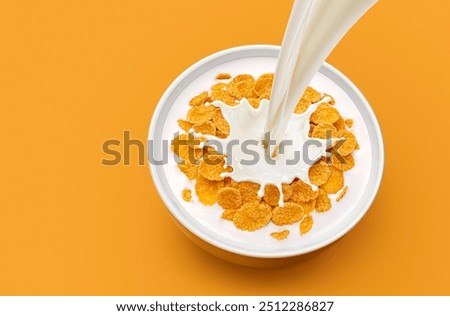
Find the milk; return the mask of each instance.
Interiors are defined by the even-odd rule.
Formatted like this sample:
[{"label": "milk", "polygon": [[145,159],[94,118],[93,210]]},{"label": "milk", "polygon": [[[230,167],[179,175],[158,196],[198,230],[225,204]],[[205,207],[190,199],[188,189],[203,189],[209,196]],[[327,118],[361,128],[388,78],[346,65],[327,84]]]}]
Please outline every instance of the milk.
[{"label": "milk", "polygon": [[288,123],[298,101],[316,73],[327,57],[346,33],[363,14],[377,2],[377,0],[296,0],[294,4],[286,30],[278,59],[268,114],[264,130],[270,132],[271,138],[278,144],[283,140]]}]

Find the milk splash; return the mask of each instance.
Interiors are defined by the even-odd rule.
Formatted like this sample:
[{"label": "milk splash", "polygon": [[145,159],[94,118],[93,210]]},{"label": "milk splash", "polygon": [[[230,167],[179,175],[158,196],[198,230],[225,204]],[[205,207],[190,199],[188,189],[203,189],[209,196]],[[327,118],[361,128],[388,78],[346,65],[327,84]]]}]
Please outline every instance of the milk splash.
[{"label": "milk splash", "polygon": [[220,101],[213,101],[213,105],[221,108],[223,115],[230,125],[230,133],[228,137],[223,139],[208,135],[195,134],[196,137],[201,136],[206,137],[209,141],[202,145],[212,146],[227,156],[227,164],[233,166],[233,171],[220,174],[224,177],[231,177],[235,182],[250,181],[261,185],[258,195],[262,198],[266,184],[271,184],[276,186],[280,192],[279,205],[284,206],[283,198],[282,183],[290,183],[297,178],[317,189],[309,180],[309,169],[312,164],[327,154],[327,140],[308,137],[310,126],[310,117],[320,104],[329,102],[331,98],[325,97],[320,102],[310,105],[307,111],[301,114],[292,114],[283,139],[285,146],[281,146],[275,158],[271,156],[272,148],[263,146],[265,134],[264,125],[269,108],[269,100],[262,100],[258,109],[253,108],[245,98],[237,105],[232,107]]}]

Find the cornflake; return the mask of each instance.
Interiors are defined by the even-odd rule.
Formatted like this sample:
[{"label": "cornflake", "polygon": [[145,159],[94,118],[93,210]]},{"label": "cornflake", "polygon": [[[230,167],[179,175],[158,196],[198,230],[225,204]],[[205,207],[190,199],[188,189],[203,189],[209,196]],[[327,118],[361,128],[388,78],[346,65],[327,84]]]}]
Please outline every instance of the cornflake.
[{"label": "cornflake", "polygon": [[180,170],[187,176],[189,180],[193,180],[197,178],[198,172],[198,165],[190,163],[189,160],[185,160],[184,162],[177,165]]},{"label": "cornflake", "polygon": [[318,195],[316,201],[316,211],[319,212],[323,212],[327,211],[332,207],[331,202],[328,196],[326,191],[322,189],[319,189],[318,191]]},{"label": "cornflake", "polygon": [[241,182],[237,184],[237,189],[240,191],[241,195],[242,201],[244,204],[248,203],[257,202],[259,203],[261,199],[262,198],[258,196],[258,192],[260,188],[260,185],[256,183],[250,182]]},{"label": "cornflake", "polygon": [[191,201],[192,197],[192,193],[190,189],[186,188],[184,189],[183,189],[182,193],[182,197],[184,201],[189,202]]},{"label": "cornflake", "polygon": [[235,210],[239,209],[242,205],[242,201],[240,192],[236,188],[230,187],[224,187],[219,190],[217,194],[217,202],[223,209],[228,210]]},{"label": "cornflake", "polygon": [[196,178],[195,190],[198,197],[200,201],[205,205],[212,205],[216,203],[217,199],[217,193],[220,188],[223,187],[223,181],[211,181],[205,178],[200,174]]},{"label": "cornflake", "polygon": [[204,91],[206,92],[203,92],[191,99],[189,103],[190,106],[197,106],[205,103],[208,97],[208,92]]},{"label": "cornflake", "polygon": [[233,78],[231,82],[228,84],[227,88],[227,92],[239,100],[245,97],[245,98],[249,98],[253,96],[253,89],[255,82],[254,78],[250,75],[245,74],[243,75],[239,75]]},{"label": "cornflake", "polygon": [[195,106],[190,109],[187,114],[187,119],[192,123],[202,123],[206,121],[208,121],[212,119],[213,111],[214,113],[215,107],[213,106],[208,106],[204,104],[200,104],[200,105]]},{"label": "cornflake", "polygon": [[347,186],[343,188],[336,200],[338,202],[344,197],[348,189],[348,186]]},{"label": "cornflake", "polygon": [[265,190],[263,198],[264,201],[271,206],[277,206],[280,198],[280,194],[278,188],[274,185],[273,185],[270,184],[265,186]]},{"label": "cornflake", "polygon": [[331,171],[326,163],[322,161],[321,161],[317,164],[315,164],[310,167],[309,172],[309,178],[312,184],[319,186],[327,182],[331,174]]},{"label": "cornflake", "polygon": [[187,133],[188,133],[194,124],[190,122],[185,120],[180,119],[176,122],[178,122],[179,127]]},{"label": "cornflake", "polygon": [[172,141],[171,149],[180,159],[188,161],[197,160],[201,158],[203,154],[203,150],[198,147],[202,140],[200,139],[191,137],[187,134],[181,134]]},{"label": "cornflake", "polygon": [[319,124],[315,126],[312,133],[312,137],[315,138],[325,139],[330,138],[337,138],[338,136],[338,132],[336,128],[333,124],[327,123],[319,123]]},{"label": "cornflake", "polygon": [[294,113],[297,114],[301,114],[305,112],[311,104],[311,102],[307,100],[302,98],[297,104],[295,110],[294,108]]},{"label": "cornflake", "polygon": [[232,106],[236,105],[236,99],[228,93],[227,88],[226,90],[227,86],[225,83],[219,83],[212,87],[211,96],[211,100],[213,101],[218,100],[223,102],[230,106]]},{"label": "cornflake", "polygon": [[223,177],[221,177],[221,173],[227,172],[227,168],[224,168],[225,162],[223,156],[219,155],[209,155],[208,157],[208,161],[207,162],[204,158],[200,163],[199,168],[198,170],[201,175],[207,179],[213,181],[218,181],[223,180]]},{"label": "cornflake", "polygon": [[346,121],[345,119],[345,124],[346,124],[348,128],[352,128],[353,126],[353,119],[347,119]]},{"label": "cornflake", "polygon": [[307,202],[317,197],[317,192],[313,191],[311,187],[307,184],[300,180],[297,179],[291,184],[292,192],[290,199],[295,202]]},{"label": "cornflake", "polygon": [[332,124],[338,120],[339,120],[340,116],[339,112],[333,107],[326,103],[321,103],[318,107],[315,112],[312,113],[311,118],[311,122],[316,123],[314,124],[327,123]]},{"label": "cornflake", "polygon": [[217,80],[227,80],[231,78],[231,75],[228,73],[219,73],[216,77]]},{"label": "cornflake", "polygon": [[216,127],[214,123],[210,121],[205,121],[203,122],[194,124],[192,127],[195,133],[200,133],[206,135],[215,135],[216,133]]},{"label": "cornflake", "polygon": [[235,209],[227,209],[222,213],[221,217],[226,220],[233,221],[234,216],[237,210]]},{"label": "cornflake", "polygon": [[247,99],[249,103],[252,107],[256,109],[258,108],[260,104],[260,100],[257,98],[249,98]]},{"label": "cornflake", "polygon": [[313,218],[312,216],[308,214],[302,220],[300,224],[300,234],[303,235],[309,232],[311,229],[313,225]]},{"label": "cornflake", "polygon": [[289,234],[289,230],[284,230],[280,232],[273,232],[269,235],[272,235],[270,236],[278,240],[282,240],[287,238]]},{"label": "cornflake", "polygon": [[242,230],[250,231],[254,231],[261,228],[265,226],[270,222],[272,215],[271,208],[266,205],[258,203],[247,203],[249,204],[244,204],[241,208],[237,210],[233,218],[233,221],[236,227]]},{"label": "cornflake", "polygon": [[344,185],[344,181],[343,172],[339,170],[333,166],[330,166],[331,175],[330,176],[327,182],[320,186],[321,189],[328,193],[334,194],[341,190]]},{"label": "cornflake", "polygon": [[322,98],[321,94],[317,91],[311,87],[308,86],[304,93],[303,98],[312,103],[315,103],[321,100]]},{"label": "cornflake", "polygon": [[342,156],[346,156],[351,154],[356,148],[357,143],[355,137],[353,133],[347,130],[342,130],[338,132],[338,137],[341,138],[345,138],[345,140],[341,141],[338,142],[343,142],[341,146],[336,149]]},{"label": "cornflake", "polygon": [[313,199],[308,202],[300,202],[296,203],[299,204],[303,209],[305,214],[309,214],[314,211],[314,210],[316,206],[316,199]]},{"label": "cornflake", "polygon": [[229,134],[230,132],[230,128],[229,124],[225,118],[224,117],[220,108],[216,108],[212,116],[213,121],[216,126],[218,130],[225,134]]},{"label": "cornflake", "polygon": [[284,199],[283,199],[285,202],[289,200],[292,195],[292,186],[291,188],[290,184],[284,183],[282,185],[282,190]]},{"label": "cornflake", "polygon": [[337,169],[343,171],[347,171],[353,168],[355,164],[355,163],[354,159],[352,155],[344,156],[345,157],[340,156],[338,159],[338,156],[332,154],[334,153],[332,151],[331,161],[333,166]]},{"label": "cornflake", "polygon": [[338,131],[345,129],[346,127],[344,119],[340,116],[338,120],[335,122],[333,124],[337,130]]},{"label": "cornflake", "polygon": [[273,223],[280,226],[292,224],[300,221],[304,214],[303,208],[299,205],[295,203],[290,202],[286,202],[283,207],[279,206],[275,207],[273,211],[272,218]]},{"label": "cornflake", "polygon": [[258,97],[263,96],[267,97],[266,96],[270,97],[270,93],[272,88],[273,78],[274,80],[274,74],[262,74],[256,81],[254,85],[254,91],[255,93]]}]

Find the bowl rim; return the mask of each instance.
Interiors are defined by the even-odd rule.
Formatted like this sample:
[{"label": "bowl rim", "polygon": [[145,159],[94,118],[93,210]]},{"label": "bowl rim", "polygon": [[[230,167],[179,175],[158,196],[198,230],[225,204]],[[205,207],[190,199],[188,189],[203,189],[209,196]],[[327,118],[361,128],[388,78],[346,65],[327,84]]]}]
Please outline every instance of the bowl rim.
[{"label": "bowl rim", "polygon": [[[334,67],[324,61],[322,67],[340,79],[355,95],[360,101],[370,120],[373,124],[372,132],[377,143],[377,148],[378,156],[372,158],[378,160],[375,182],[373,182],[372,191],[356,217],[335,234],[321,241],[308,246],[292,250],[285,250],[274,253],[270,253],[244,249],[232,246],[226,243],[215,239],[203,231],[198,230],[192,223],[178,213],[178,207],[163,189],[162,181],[158,175],[157,165],[148,163],[153,182],[161,198],[173,217],[194,235],[212,245],[228,252],[249,257],[270,259],[294,257],[314,251],[324,247],[334,242],[339,239],[352,229],[361,219],[365,215],[372,204],[378,192],[382,180],[384,169],[384,144],[380,126],[374,112],[367,100],[358,88],[342,73]],[[176,89],[193,71],[214,60],[230,54],[243,51],[259,51],[264,50],[279,51],[280,46],[259,44],[261,45],[247,45],[234,47],[219,51],[208,56],[195,63],[180,74],[169,86],[160,99],[156,107],[152,116],[149,129],[148,140],[151,140],[155,134],[157,126],[156,124],[162,110],[168,99]]]}]

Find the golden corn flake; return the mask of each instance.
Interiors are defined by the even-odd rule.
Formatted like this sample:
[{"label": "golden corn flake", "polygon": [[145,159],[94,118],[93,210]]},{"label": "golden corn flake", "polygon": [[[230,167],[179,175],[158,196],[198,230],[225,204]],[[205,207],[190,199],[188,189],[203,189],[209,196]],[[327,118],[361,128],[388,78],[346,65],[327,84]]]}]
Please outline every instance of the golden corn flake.
[{"label": "golden corn flake", "polygon": [[221,154],[218,152],[217,152],[216,148],[215,148],[212,146],[204,146],[203,149],[204,153],[204,157],[209,157],[209,155],[211,155],[216,156]]},{"label": "golden corn flake", "polygon": [[259,100],[264,100],[262,99],[270,100],[271,92],[269,91],[270,92],[266,92],[259,96]]},{"label": "golden corn flake", "polygon": [[214,85],[211,88],[211,89],[213,92],[217,90],[226,91],[227,84],[225,83],[218,83]]},{"label": "golden corn flake", "polygon": [[311,187],[307,184],[300,180],[296,180],[291,184],[292,192],[290,199],[295,202],[307,202],[311,200],[316,198],[317,194],[317,192],[313,191]]},{"label": "golden corn flake", "polygon": [[226,210],[222,213],[221,217],[226,220],[233,221],[234,216],[237,210],[233,209],[228,209]]},{"label": "golden corn flake", "polygon": [[216,132],[216,137],[223,139],[227,138],[229,135],[229,133],[225,133],[218,130]]},{"label": "golden corn flake", "polygon": [[311,229],[313,225],[313,218],[312,216],[308,214],[302,220],[300,224],[300,234],[303,235],[309,232]]},{"label": "golden corn flake", "polygon": [[222,155],[208,155],[207,159],[204,158],[200,163],[198,172],[204,177],[209,180],[214,181],[219,181],[224,179],[220,175],[228,170],[225,167],[224,169],[225,161]]},{"label": "golden corn flake", "polygon": [[314,103],[319,102],[322,98],[321,94],[311,87],[308,86],[304,93],[304,94],[302,98],[312,103]]},{"label": "golden corn flake", "polygon": [[289,184],[283,183],[282,185],[283,199],[285,202],[289,200],[292,195],[292,188]]},{"label": "golden corn flake", "polygon": [[198,147],[201,141],[200,139],[192,137],[187,134],[181,134],[172,141],[171,150],[179,157],[184,160],[193,161],[201,158],[203,154],[203,150]]},{"label": "golden corn flake", "polygon": [[277,206],[280,198],[280,194],[278,188],[274,185],[273,185],[270,184],[265,186],[265,190],[263,198],[264,202],[265,202],[271,206]]},{"label": "golden corn flake", "polygon": [[256,81],[254,85],[254,91],[255,93],[258,97],[263,96],[270,96],[271,91],[274,78],[274,74],[262,74]]},{"label": "golden corn flake", "polygon": [[206,135],[215,135],[216,131],[216,126],[213,122],[209,121],[204,121],[206,122],[198,123],[194,124],[192,127],[194,131],[194,132],[199,133]]},{"label": "golden corn flake", "polygon": [[256,109],[258,108],[260,104],[260,100],[257,98],[250,97],[249,99],[248,97],[248,101],[251,106]]},{"label": "golden corn flake", "polygon": [[231,75],[228,73],[219,73],[216,77],[217,80],[224,80],[231,79]]},{"label": "golden corn flake", "polygon": [[327,182],[331,174],[329,167],[325,162],[321,161],[317,164],[315,164],[310,167],[309,172],[309,178],[311,182],[311,183],[319,186]]},{"label": "golden corn flake", "polygon": [[343,173],[342,171],[337,169],[333,166],[330,166],[331,174],[327,182],[319,187],[328,193],[334,194],[336,193],[343,188],[344,184],[344,180]]},{"label": "golden corn flake", "polygon": [[181,159],[185,161],[189,161],[189,162],[193,163],[200,159],[201,158],[203,154],[203,150],[200,148],[196,148],[194,149],[188,146],[184,145],[178,147],[178,149],[174,148],[174,153]]},{"label": "golden corn flake", "polygon": [[353,119],[346,119],[345,121],[345,125],[346,124],[348,128],[352,128],[353,124]]},{"label": "golden corn flake", "polygon": [[260,185],[256,183],[245,181],[247,182],[243,182],[237,183],[237,188],[240,192],[241,194],[242,203],[244,204],[256,202],[260,203],[261,197],[258,196],[258,192],[260,188]]},{"label": "golden corn flake", "polygon": [[190,122],[185,120],[180,119],[176,122],[178,122],[179,127],[183,130],[188,133],[192,127],[193,125],[194,124]]},{"label": "golden corn flake", "polygon": [[278,240],[282,240],[287,238],[289,234],[289,230],[284,230],[280,232],[274,232],[270,234],[270,236]]},{"label": "golden corn flake", "polygon": [[268,206],[272,211],[273,209],[275,208],[264,201],[261,201],[260,204]]},{"label": "golden corn flake", "polygon": [[315,207],[317,212],[324,212],[329,210],[330,208],[331,210],[331,202],[326,191],[322,189],[317,190],[319,191],[316,201],[316,205]]},{"label": "golden corn flake", "polygon": [[192,197],[192,193],[190,189],[184,188],[186,189],[183,189],[182,193],[182,197],[184,201],[189,202],[191,201]]},{"label": "golden corn flake", "polygon": [[270,207],[266,205],[254,202],[256,203],[252,203],[244,204],[241,208],[237,210],[233,218],[233,221],[236,227],[242,230],[250,231],[254,231],[263,227],[267,225],[270,221],[272,216],[272,212]]},{"label": "golden corn flake", "polygon": [[239,75],[233,78],[231,82],[228,84],[227,88],[227,92],[238,99],[247,98],[249,98],[253,96],[253,89],[255,82],[254,78],[250,75],[245,74],[243,75]]},{"label": "golden corn flake", "polygon": [[225,89],[228,85],[221,83],[220,83],[216,85],[216,88],[213,88],[211,94],[211,100],[214,101],[216,100],[221,101],[230,106],[234,106],[237,105],[236,99],[228,93]]},{"label": "golden corn flake", "polygon": [[340,117],[340,115],[338,111],[333,107],[326,103],[321,103],[318,107],[315,112],[313,112],[310,119],[313,123],[317,124],[322,123],[327,123],[332,124],[337,121]]},{"label": "golden corn flake", "polygon": [[190,106],[197,106],[205,103],[208,97],[208,92],[204,91],[206,92],[203,92],[191,99],[189,103]]},{"label": "golden corn flake", "polygon": [[309,214],[313,211],[314,211],[316,204],[316,199],[313,199],[308,202],[297,202],[297,204],[298,204],[302,207],[305,214]]},{"label": "golden corn flake", "polygon": [[220,188],[223,187],[223,181],[211,181],[205,178],[200,174],[197,176],[197,180],[195,186],[196,193],[200,201],[205,205],[213,205],[217,200],[217,193]]},{"label": "golden corn flake", "polygon": [[330,106],[331,105],[335,105],[335,100],[332,96],[328,94],[324,94],[324,98],[327,97],[331,99],[331,101],[329,101]]},{"label": "golden corn flake", "polygon": [[347,192],[348,188],[348,186],[345,186],[341,192],[340,193],[336,200],[338,202],[344,197]]},{"label": "golden corn flake", "polygon": [[294,113],[296,114],[300,114],[304,113],[308,109],[311,104],[311,102],[303,98],[297,103],[295,110],[294,108]]},{"label": "golden corn flake", "polygon": [[289,225],[300,221],[304,214],[303,208],[299,205],[295,203],[290,202],[286,202],[283,207],[279,206],[275,207],[273,211],[272,218],[273,223],[280,226],[285,225]]},{"label": "golden corn flake", "polygon": [[335,122],[333,124],[337,130],[338,131],[345,129],[345,123],[344,119],[340,116],[338,120]]},{"label": "golden corn flake", "polygon": [[213,114],[212,119],[218,130],[226,134],[229,134],[230,132],[230,126],[229,124],[223,115],[221,110],[220,108],[216,108]]},{"label": "golden corn flake", "polygon": [[336,149],[342,156],[346,156],[351,154],[356,148],[357,144],[356,139],[353,133],[347,130],[342,130],[338,132],[338,137],[340,138],[344,138],[344,140],[339,140],[335,145]]},{"label": "golden corn flake", "polygon": [[193,134],[181,134],[174,138],[172,142],[172,146],[175,147],[176,145],[181,146],[187,146],[193,148],[199,148],[201,143],[207,141],[207,139],[203,137],[194,137]]},{"label": "golden corn flake", "polygon": [[337,169],[343,171],[347,171],[353,168],[355,164],[354,159],[352,155],[344,156],[340,156],[338,157],[332,150],[331,155],[332,153],[331,159],[332,165]]},{"label": "golden corn flake", "polygon": [[213,106],[208,106],[204,104],[200,104],[200,105],[195,106],[190,109],[187,114],[187,120],[195,124],[196,123],[202,123],[206,121],[208,121],[212,119],[213,111],[214,113],[215,107]]},{"label": "golden corn flake", "polygon": [[230,187],[224,187],[219,190],[217,194],[217,202],[223,209],[227,210],[231,209],[235,210],[239,209],[242,205],[242,201],[240,192],[236,188]]},{"label": "golden corn flake", "polygon": [[316,138],[324,139],[331,138],[336,138],[338,137],[338,133],[335,126],[329,123],[320,123],[314,127],[311,137]]},{"label": "golden corn flake", "polygon": [[190,163],[187,159],[186,161],[184,161],[180,164],[177,165],[180,170],[181,171],[186,175],[189,180],[193,180],[197,178],[198,172],[198,165]]}]

